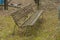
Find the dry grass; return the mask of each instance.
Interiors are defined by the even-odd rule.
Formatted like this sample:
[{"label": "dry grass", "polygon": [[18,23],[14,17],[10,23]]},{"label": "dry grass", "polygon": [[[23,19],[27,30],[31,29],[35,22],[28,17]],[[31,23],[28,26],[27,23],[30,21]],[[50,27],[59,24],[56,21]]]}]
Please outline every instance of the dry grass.
[{"label": "dry grass", "polygon": [[[58,21],[58,13],[56,9],[53,10],[49,10],[49,11],[48,10],[44,12],[42,16],[40,16],[40,18],[38,20],[33,26],[27,26],[28,29],[25,30],[28,30],[27,32],[25,32],[25,36],[24,35],[21,37],[22,34],[19,34],[19,32],[17,31],[18,28],[17,28],[17,26],[16,26],[16,31],[14,36],[12,36],[13,31],[15,26],[15,24],[11,16],[0,16],[0,40],[60,40],[60,25],[58,24],[59,21]],[[27,32],[29,32],[31,35],[27,35],[28,33]],[[44,18],[42,19],[42,17]],[[29,29],[29,30],[28,29]],[[23,34],[24,34],[24,33]],[[31,35],[32,35],[32,36]]]},{"label": "dry grass", "polygon": [[[0,32],[1,35],[0,36],[1,40],[3,39],[3,40],[7,39],[5,40],[60,40],[60,36],[59,32],[60,34],[59,29],[60,31],[58,24],[58,14],[56,10],[51,10],[53,11],[45,11],[44,13],[39,19],[36,23],[35,25],[34,25],[30,28],[29,29],[31,30],[28,32],[32,33],[30,34],[34,36],[29,37],[31,36],[25,37],[20,37],[21,33],[20,36],[17,32],[18,35],[11,36],[11,35],[13,32],[14,26],[15,24],[12,18],[10,17],[6,17],[0,16],[0,27],[3,26],[3,28]],[[41,19],[43,15],[43,20],[41,20]],[[27,32],[26,35],[28,34]],[[31,26],[27,26],[29,27]],[[41,23],[41,21],[42,21],[42,22]],[[38,30],[37,31],[37,29],[38,29]],[[38,34],[38,35],[37,36],[37,34]]]}]

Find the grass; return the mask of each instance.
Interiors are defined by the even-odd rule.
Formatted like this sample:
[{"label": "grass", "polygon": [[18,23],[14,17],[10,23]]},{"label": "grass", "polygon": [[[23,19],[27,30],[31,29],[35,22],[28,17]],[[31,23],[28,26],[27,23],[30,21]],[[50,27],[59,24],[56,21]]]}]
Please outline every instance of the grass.
[{"label": "grass", "polygon": [[4,38],[13,32],[14,25],[15,25],[11,18],[12,17],[6,17],[0,16],[0,26],[1,28],[0,33],[0,37]]},{"label": "grass", "polygon": [[[27,28],[29,28],[27,29],[28,30],[28,32],[26,32],[26,35],[28,34],[28,32],[31,33],[32,36],[23,36],[23,37],[20,37],[21,34],[18,34],[19,32],[18,33],[16,28],[16,34],[14,36],[11,36],[12,33],[12,34],[15,26],[15,24],[11,16],[5,16],[5,17],[4,16],[0,16],[0,27],[2,28],[0,29],[0,40],[60,40],[60,32],[59,32],[60,28],[59,28],[58,23],[59,21],[58,21],[58,14],[56,10],[52,10],[52,11],[45,11],[42,16],[41,15],[37,22],[33,26],[27,26]],[[17,27],[17,26],[16,26]],[[30,27],[30,28],[29,27]],[[28,29],[29,29],[29,30]],[[17,34],[18,34],[18,35]]]}]

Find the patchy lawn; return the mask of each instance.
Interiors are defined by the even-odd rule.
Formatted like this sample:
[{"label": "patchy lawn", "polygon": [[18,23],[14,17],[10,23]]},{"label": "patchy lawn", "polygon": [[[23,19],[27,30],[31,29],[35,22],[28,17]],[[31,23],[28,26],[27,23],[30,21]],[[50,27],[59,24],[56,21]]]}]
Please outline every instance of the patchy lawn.
[{"label": "patchy lawn", "polygon": [[[4,16],[0,16],[0,40],[60,40],[60,29],[58,23],[59,21],[58,21],[58,14],[56,10],[52,10],[52,11],[45,11],[42,16],[41,15],[37,22],[33,26],[27,26],[27,30],[29,31],[25,33],[25,36],[21,37],[20,35],[22,35],[22,34],[19,34],[19,32],[17,31],[17,26],[16,26],[16,32],[15,32],[16,34],[12,36],[12,34],[15,26],[15,24],[11,16],[5,16],[5,17]],[[30,33],[30,35],[28,35]],[[32,35],[31,37],[30,35]],[[29,29],[29,30],[28,29]],[[23,33],[24,34],[24,33]],[[27,36],[26,35],[27,35]]]}]

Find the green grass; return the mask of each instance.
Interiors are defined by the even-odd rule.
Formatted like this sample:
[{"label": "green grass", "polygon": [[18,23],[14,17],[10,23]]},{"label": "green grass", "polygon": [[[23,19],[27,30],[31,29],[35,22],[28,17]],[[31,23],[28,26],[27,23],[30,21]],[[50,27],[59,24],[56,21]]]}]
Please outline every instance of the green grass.
[{"label": "green grass", "polygon": [[5,38],[9,35],[12,34],[14,27],[15,24],[11,17],[7,17],[6,15],[6,17],[0,16],[0,25],[1,29],[0,34],[1,38]]},{"label": "green grass", "polygon": [[[27,26],[26,30],[28,30],[26,33],[26,35],[22,37],[20,35],[22,35],[22,34],[19,34],[19,32],[17,31],[17,26],[16,26],[16,32],[15,32],[16,34],[13,37],[12,34],[15,26],[15,24],[13,20],[12,17],[9,16],[5,16],[5,17],[4,16],[0,16],[0,28],[2,26],[4,27],[1,29],[1,31],[0,31],[0,38],[1,40],[60,40],[60,32],[59,31],[60,29],[58,29],[60,27],[58,26],[58,14],[56,10],[52,10],[52,11],[46,11],[46,12],[44,12],[44,14],[42,16],[40,16],[40,18],[38,20],[33,26]],[[29,36],[27,35],[28,33],[27,32],[29,32],[32,36]],[[42,19],[42,16],[43,16],[43,19]],[[27,29],[27,28],[29,28]],[[23,30],[24,30],[24,29]],[[29,30],[28,30],[29,29]],[[24,33],[23,33],[24,34]],[[27,36],[26,35],[27,35]]]}]

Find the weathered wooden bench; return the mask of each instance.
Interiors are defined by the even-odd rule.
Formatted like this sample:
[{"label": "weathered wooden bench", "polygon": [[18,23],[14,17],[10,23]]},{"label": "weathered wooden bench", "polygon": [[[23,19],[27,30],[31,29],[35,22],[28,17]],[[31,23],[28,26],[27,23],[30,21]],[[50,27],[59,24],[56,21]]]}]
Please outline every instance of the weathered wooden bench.
[{"label": "weathered wooden bench", "polygon": [[[37,20],[43,11],[43,10],[35,12],[32,5],[30,4],[26,6],[22,8],[21,8],[12,14],[10,15],[12,16],[14,21],[19,28],[18,32],[19,31],[20,33],[23,29],[24,31],[24,28],[27,28],[25,26],[31,25],[30,26],[34,25],[34,24]],[[15,34],[15,30],[16,26],[14,27],[13,36]],[[26,31],[27,30],[25,30],[25,31]]]},{"label": "weathered wooden bench", "polygon": [[26,6],[22,8],[21,8],[15,12],[10,15],[12,16],[14,21],[19,27],[22,26],[22,25],[25,21],[29,19],[30,16],[31,18],[31,14],[32,15],[34,11],[31,4],[30,4]]}]

